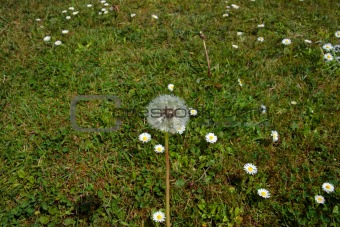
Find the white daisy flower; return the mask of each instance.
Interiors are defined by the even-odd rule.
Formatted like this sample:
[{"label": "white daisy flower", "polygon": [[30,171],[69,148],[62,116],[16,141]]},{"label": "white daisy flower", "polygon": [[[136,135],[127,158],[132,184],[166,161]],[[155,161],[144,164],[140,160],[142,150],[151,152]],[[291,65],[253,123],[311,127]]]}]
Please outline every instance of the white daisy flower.
[{"label": "white daisy flower", "polygon": [[73,11],[74,9],[74,7],[69,7],[69,10]]},{"label": "white daisy flower", "polygon": [[333,54],[327,53],[324,55],[324,59],[327,61],[332,61],[334,59],[332,55]]},{"label": "white daisy flower", "polygon": [[248,163],[244,165],[244,170],[249,174],[253,175],[257,173],[257,167],[254,165],[250,163]]},{"label": "white daisy flower", "polygon": [[79,12],[80,11],[76,11],[71,14],[76,15],[79,13]]},{"label": "white daisy flower", "polygon": [[226,6],[227,9],[230,9],[230,6]]},{"label": "white daisy flower", "polygon": [[261,28],[265,27],[266,26],[262,23],[263,24],[258,24],[258,27]]},{"label": "white daisy flower", "polygon": [[156,211],[153,215],[153,220],[156,222],[164,222],[166,217],[165,218],[165,214],[163,212],[159,211],[157,213]]},{"label": "white daisy flower", "polygon": [[66,16],[66,19],[69,20],[71,19],[71,16]]},{"label": "white daisy flower", "polygon": [[262,189],[258,189],[257,194],[258,192],[258,195],[264,198],[270,198],[271,195],[270,194],[268,190],[261,188]]},{"label": "white daisy flower", "polygon": [[311,40],[307,40],[307,39],[303,41],[306,43],[311,44],[313,42]]},{"label": "white daisy flower", "polygon": [[39,18],[35,19],[37,22],[42,21],[40,20],[42,19]]},{"label": "white daisy flower", "polygon": [[102,15],[102,12],[98,12],[99,15]]},{"label": "white daisy flower", "polygon": [[340,38],[340,31],[336,31],[335,34],[336,37],[339,38]]},{"label": "white daisy flower", "polygon": [[90,8],[94,5],[91,4],[87,4],[87,7]]},{"label": "white daisy flower", "polygon": [[63,43],[59,40],[57,40],[54,44],[57,46],[61,45]]},{"label": "white daisy flower", "polygon": [[130,14],[131,19],[132,18],[136,16],[136,14]]},{"label": "white daisy flower", "polygon": [[295,101],[291,101],[292,106],[293,105],[296,105],[298,103]]},{"label": "white daisy flower", "polygon": [[164,146],[163,146],[160,144],[157,145],[156,144],[154,148],[156,153],[163,153],[165,149]]},{"label": "white daisy flower", "polygon": [[290,45],[291,44],[291,40],[287,38],[286,38],[282,40],[282,44],[286,45]]},{"label": "white daisy flower", "polygon": [[243,32],[237,32],[238,37],[239,36],[243,35]]},{"label": "white daisy flower", "polygon": [[184,125],[182,125],[177,128],[177,133],[182,134],[185,130],[186,129]]},{"label": "white daisy flower", "polygon": [[104,14],[108,14],[110,12],[108,11],[104,11]]},{"label": "white daisy flower", "polygon": [[107,2],[104,0],[99,1],[103,4],[105,4]]},{"label": "white daisy flower", "polygon": [[104,3],[104,6],[109,6],[109,3]]},{"label": "white daisy flower", "polygon": [[263,37],[259,37],[256,39],[260,42],[263,42],[264,40],[264,38]]},{"label": "white daisy flower", "polygon": [[102,9],[100,10],[104,12],[108,10],[106,8],[102,8]]},{"label": "white daisy flower", "polygon": [[322,48],[327,51],[329,52],[330,51],[334,48],[333,47],[331,43],[326,43],[328,44],[324,44]]},{"label": "white daisy flower", "polygon": [[241,86],[242,88],[243,84],[241,79],[240,79],[238,79],[239,86]]},{"label": "white daisy flower", "polygon": [[151,139],[151,135],[148,133],[143,133],[139,135],[139,140],[143,142],[144,143],[146,143],[150,141]]},{"label": "white daisy flower", "polygon": [[151,101],[147,107],[148,112],[147,113],[147,120],[150,125],[154,128],[164,132],[169,132],[173,134],[178,133],[178,128],[186,125],[189,120],[188,108],[186,106],[184,100],[172,95],[161,95]]},{"label": "white daisy flower", "polygon": [[62,13],[67,13],[67,10],[63,10]]},{"label": "white daisy flower", "polygon": [[173,91],[174,87],[174,84],[168,84],[168,89],[171,91]]},{"label": "white daisy flower", "polygon": [[240,48],[237,46],[239,45],[234,45],[233,43],[232,47],[236,49]]},{"label": "white daisy flower", "polygon": [[324,197],[320,195],[316,195],[315,197],[315,201],[320,204],[324,204],[325,202],[325,201]]},{"label": "white daisy flower", "polygon": [[240,7],[239,6],[235,4],[231,4],[231,6],[235,9],[239,9]]},{"label": "white daisy flower", "polygon": [[322,188],[325,192],[330,193],[334,192],[334,186],[331,184],[327,182],[326,182],[322,184]]},{"label": "white daisy flower", "polygon": [[277,131],[271,131],[271,134],[273,142],[277,142],[279,140],[279,136]]},{"label": "white daisy flower", "polygon": [[223,17],[228,17],[229,15],[230,14],[226,13],[221,16]]},{"label": "white daisy flower", "polygon": [[152,14],[152,18],[157,19],[158,19],[158,16],[154,14]]},{"label": "white daisy flower", "polygon": [[197,110],[190,108],[189,107],[189,112],[190,116],[196,116],[198,112],[197,111]]},{"label": "white daisy flower", "polygon": [[206,141],[210,143],[215,143],[217,140],[217,136],[213,133],[208,133],[205,137]]},{"label": "white daisy flower", "polygon": [[62,30],[62,34],[68,34],[70,32],[67,30]]},{"label": "white daisy flower", "polygon": [[45,36],[43,40],[46,42],[49,42],[51,40],[51,36]]},{"label": "white daisy flower", "polygon": [[266,114],[267,110],[267,109],[265,105],[261,105],[261,112],[262,114]]}]

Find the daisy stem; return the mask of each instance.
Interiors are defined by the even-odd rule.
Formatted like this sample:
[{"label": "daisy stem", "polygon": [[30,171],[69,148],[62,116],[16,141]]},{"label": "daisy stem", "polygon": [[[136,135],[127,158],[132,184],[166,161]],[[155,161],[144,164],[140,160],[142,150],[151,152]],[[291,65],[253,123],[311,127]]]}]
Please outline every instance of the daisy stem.
[{"label": "daisy stem", "polygon": [[168,145],[169,141],[168,132],[165,132],[165,138],[166,162],[166,226],[169,227],[170,227],[170,164],[169,149]]}]

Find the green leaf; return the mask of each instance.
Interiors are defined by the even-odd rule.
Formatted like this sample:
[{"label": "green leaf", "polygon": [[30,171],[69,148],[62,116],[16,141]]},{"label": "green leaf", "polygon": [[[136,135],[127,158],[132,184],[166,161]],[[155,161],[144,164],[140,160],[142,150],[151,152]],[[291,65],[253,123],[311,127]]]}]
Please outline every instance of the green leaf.
[{"label": "green leaf", "polygon": [[335,214],[339,214],[339,211],[338,206],[334,206],[332,213]]},{"label": "green leaf", "polygon": [[19,170],[18,173],[19,178],[23,179],[24,177],[25,179],[26,174],[23,170]]},{"label": "green leaf", "polygon": [[76,221],[70,218],[68,218],[64,220],[64,225],[69,226],[67,225],[72,225],[76,224]]},{"label": "green leaf", "polygon": [[42,216],[39,218],[39,222],[42,224],[48,224],[49,222],[49,217],[47,216]]}]

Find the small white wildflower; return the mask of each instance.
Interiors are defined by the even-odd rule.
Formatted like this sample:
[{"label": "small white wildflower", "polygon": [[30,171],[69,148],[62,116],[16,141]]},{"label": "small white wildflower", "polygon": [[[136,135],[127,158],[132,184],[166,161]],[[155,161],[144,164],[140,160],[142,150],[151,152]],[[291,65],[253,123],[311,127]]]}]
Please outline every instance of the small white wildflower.
[{"label": "small white wildflower", "polygon": [[51,36],[45,36],[43,40],[46,42],[49,42],[51,40]]},{"label": "small white wildflower", "polygon": [[340,53],[340,45],[339,44],[334,46],[333,47],[334,52],[338,53],[339,51]]},{"label": "small white wildflower", "polygon": [[226,13],[221,16],[223,17],[228,17],[229,15],[230,14]]},{"label": "small white wildflower", "polygon": [[279,139],[279,137],[278,132],[273,130],[272,132],[271,130],[271,134],[273,142],[277,142]]},{"label": "small white wildflower", "polygon": [[239,36],[243,35],[243,32],[237,32],[238,37]]},{"label": "small white wildflower", "polygon": [[71,14],[76,15],[79,13],[79,12],[80,11],[76,11]]},{"label": "small white wildflower", "polygon": [[182,126],[178,126],[177,129],[177,133],[182,134],[185,130],[186,129],[184,125],[180,125]]},{"label": "small white wildflower", "polygon": [[70,32],[67,30],[62,30],[62,34],[68,34]]},{"label": "small white wildflower", "polygon": [[196,116],[198,112],[197,111],[197,110],[190,108],[189,107],[189,112],[190,116]]},{"label": "small white wildflower", "polygon": [[174,84],[168,84],[168,89],[171,91],[173,91],[174,87]]},{"label": "small white wildflower", "polygon": [[241,79],[240,79],[238,79],[239,86],[241,86],[242,88],[243,84]]},{"label": "small white wildflower", "polygon": [[327,51],[329,52],[330,51],[334,48],[333,47],[331,43],[326,43],[328,44],[324,44],[322,48]]},{"label": "small white wildflower", "polygon": [[163,153],[165,148],[163,148],[165,147],[160,144],[157,145],[156,144],[154,148],[156,153]]},{"label": "small white wildflower", "polygon": [[165,214],[163,212],[159,211],[157,213],[156,211],[153,215],[153,220],[156,222],[164,222],[166,217],[165,218]]},{"label": "small white wildflower", "polygon": [[107,2],[104,0],[99,1],[103,4],[105,4]]},{"label": "small white wildflower", "polygon": [[258,27],[261,28],[265,27],[264,23],[260,24],[258,24]]},{"label": "small white wildflower", "polygon": [[250,163],[248,163],[244,165],[244,170],[249,174],[253,175],[257,173],[257,167],[254,165]]},{"label": "small white wildflower", "polygon": [[102,15],[102,12],[98,12],[99,15]]},{"label": "small white wildflower", "polygon": [[340,38],[340,30],[335,32],[335,36],[338,38]]},{"label": "small white wildflower", "polygon": [[320,195],[316,195],[315,197],[315,201],[320,204],[324,204],[325,202],[325,201],[324,197]]},{"label": "small white wildflower", "polygon": [[132,18],[136,16],[136,14],[132,13],[134,14],[130,14],[131,19]]},{"label": "small white wildflower", "polygon": [[270,198],[270,194],[268,190],[261,188],[262,189],[258,189],[258,191],[257,191],[259,196],[260,196],[267,199],[268,198]]},{"label": "small white wildflower", "polygon": [[104,3],[104,6],[109,6],[111,4],[107,3]]},{"label": "small white wildflower", "polygon": [[230,9],[230,6],[226,6],[227,9]]},{"label": "small white wildflower", "polygon": [[71,16],[66,16],[66,19],[69,20],[71,19]]},{"label": "small white wildflower", "polygon": [[210,143],[215,143],[217,140],[217,136],[213,133],[208,133],[205,137],[206,141]]},{"label": "small white wildflower", "polygon": [[296,105],[298,103],[295,101],[291,101],[292,106],[293,105]]},{"label": "small white wildflower", "polygon": [[291,40],[287,38],[286,38],[282,40],[282,44],[286,45],[290,45],[291,44]]},{"label": "small white wildflower", "polygon": [[42,19],[39,18],[35,19],[37,22],[40,22],[41,20]]},{"label": "small white wildflower", "polygon": [[236,49],[240,48],[237,46],[239,45],[234,45],[233,43],[232,47]]},{"label": "small white wildflower", "polygon": [[110,12],[108,11],[104,11],[104,14],[108,14]]},{"label": "small white wildflower", "polygon": [[240,7],[239,6],[235,4],[231,4],[231,6],[235,9],[239,9]]},{"label": "small white wildflower", "polygon": [[94,5],[91,4],[87,4],[87,7],[90,8]]},{"label": "small white wildflower", "polygon": [[307,40],[307,39],[303,41],[306,43],[311,44],[313,42],[311,40]]},{"label": "small white wildflower", "polygon": [[63,10],[62,13],[67,13],[67,10]]},{"label": "small white wildflower", "polygon": [[106,8],[102,8],[102,9],[100,10],[104,12],[108,10]]},{"label": "small white wildflower", "polygon": [[74,9],[74,7],[69,7],[69,10],[73,11]]},{"label": "small white wildflower", "polygon": [[57,40],[54,44],[57,46],[61,45],[63,43],[59,40]]},{"label": "small white wildflower", "polygon": [[262,114],[266,114],[267,110],[267,109],[265,105],[261,105],[261,112]]},{"label": "small white wildflower", "polygon": [[322,188],[325,192],[330,193],[334,192],[334,185],[331,184],[327,182],[326,182],[322,184]]},{"label": "small white wildflower", "polygon": [[152,14],[152,18],[157,19],[158,19],[158,16],[154,14]]},{"label": "small white wildflower", "polygon": [[335,58],[331,55],[333,54],[327,53],[324,55],[324,59],[327,61],[331,61]]},{"label": "small white wildflower", "polygon": [[256,39],[260,42],[263,42],[264,40],[264,38],[263,37],[259,37]]},{"label": "small white wildflower", "polygon": [[146,143],[150,141],[151,139],[151,135],[148,133],[143,133],[139,135],[139,140],[143,142],[144,143]]}]

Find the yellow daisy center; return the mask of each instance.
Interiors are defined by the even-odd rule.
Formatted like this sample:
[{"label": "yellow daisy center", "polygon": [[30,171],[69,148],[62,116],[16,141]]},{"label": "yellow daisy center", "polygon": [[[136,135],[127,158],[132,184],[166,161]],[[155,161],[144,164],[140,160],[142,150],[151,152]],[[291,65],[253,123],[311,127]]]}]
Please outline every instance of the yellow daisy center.
[{"label": "yellow daisy center", "polygon": [[160,151],[163,149],[160,147],[158,147],[157,150]]},{"label": "yellow daisy center", "polygon": [[264,192],[261,192],[262,197],[263,196],[266,196],[267,193],[263,191]]},{"label": "yellow daisy center", "polygon": [[248,171],[252,171],[254,169],[252,167],[248,167]]},{"label": "yellow daisy center", "polygon": [[210,138],[208,139],[213,140],[214,137],[212,135],[208,137]]},{"label": "yellow daisy center", "polygon": [[145,136],[142,138],[145,142],[147,139],[147,137]]},{"label": "yellow daisy center", "polygon": [[325,187],[326,189],[330,189],[330,185],[326,185]]},{"label": "yellow daisy center", "polygon": [[317,200],[320,202],[322,202],[324,200],[320,197],[319,196]]},{"label": "yellow daisy center", "polygon": [[159,220],[163,219],[162,218],[162,215],[158,214],[156,218]]}]

